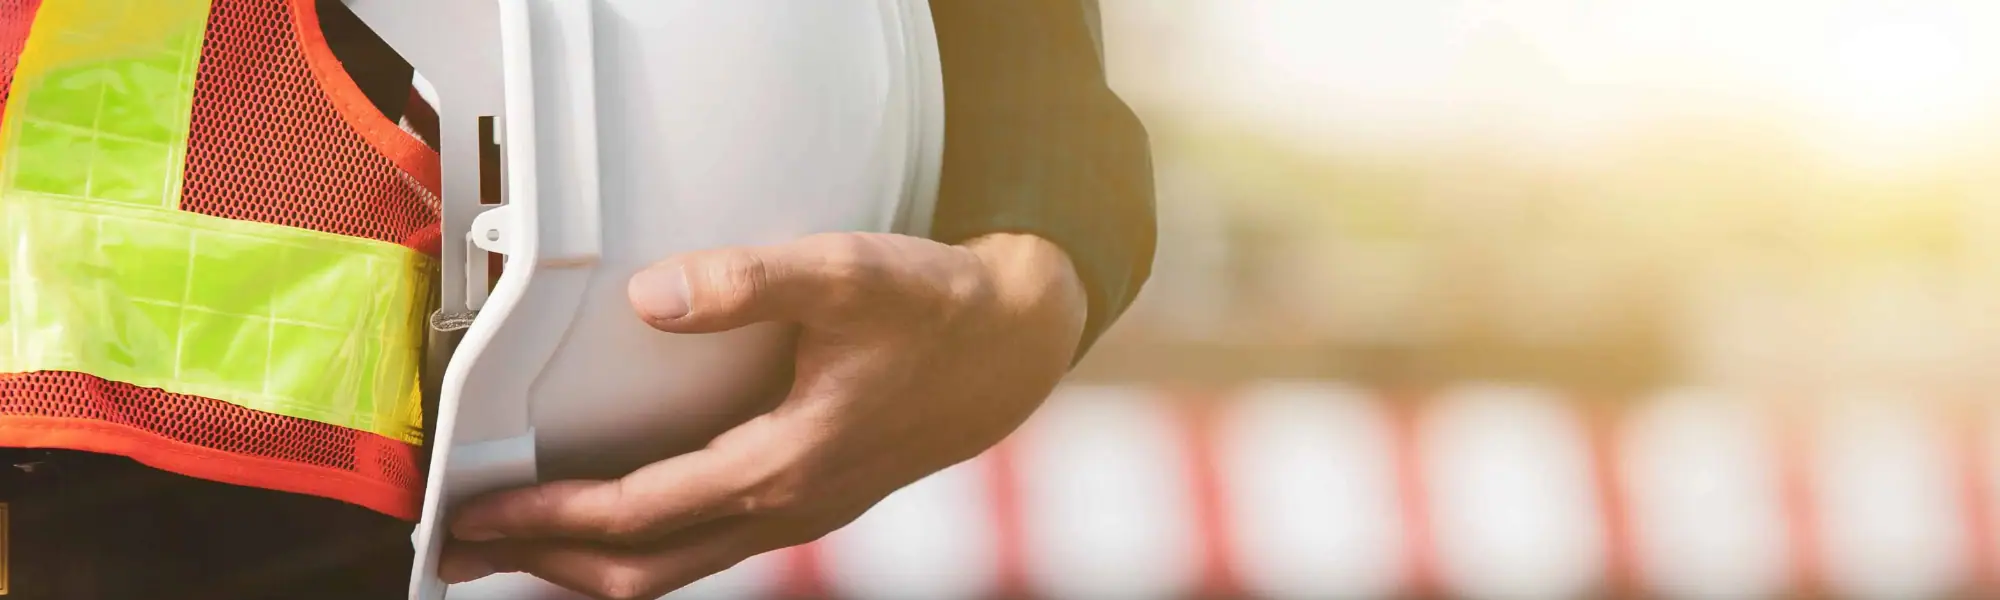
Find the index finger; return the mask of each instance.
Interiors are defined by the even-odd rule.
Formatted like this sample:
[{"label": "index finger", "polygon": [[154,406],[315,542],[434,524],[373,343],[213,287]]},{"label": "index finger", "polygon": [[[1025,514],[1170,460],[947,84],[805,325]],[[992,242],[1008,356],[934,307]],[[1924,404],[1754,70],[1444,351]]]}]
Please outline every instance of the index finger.
[{"label": "index finger", "polygon": [[746,504],[742,500],[753,481],[726,453],[713,449],[705,449],[651,464],[619,479],[600,481],[559,481],[494,494],[476,499],[461,508],[451,524],[452,536],[465,541],[488,541],[506,538],[524,539],[561,538],[632,545],[658,538],[687,527],[742,513]]}]

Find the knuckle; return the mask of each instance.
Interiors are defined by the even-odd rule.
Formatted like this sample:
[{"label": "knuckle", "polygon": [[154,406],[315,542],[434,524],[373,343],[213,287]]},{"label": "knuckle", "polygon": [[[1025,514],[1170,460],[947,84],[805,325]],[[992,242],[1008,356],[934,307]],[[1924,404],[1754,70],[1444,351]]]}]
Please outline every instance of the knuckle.
[{"label": "knuckle", "polygon": [[830,284],[818,302],[837,312],[849,312],[868,308],[895,279],[890,263],[881,258],[881,249],[869,238],[849,235],[834,238],[820,246],[821,259],[817,268]]},{"label": "knuckle", "polygon": [[608,600],[647,600],[657,595],[652,593],[653,582],[649,573],[642,569],[627,565],[618,565],[606,569],[602,574],[597,586],[597,595]]},{"label": "knuckle", "polygon": [[738,455],[728,467],[734,478],[728,483],[727,501],[721,509],[734,516],[754,517],[764,520],[788,521],[815,512],[833,482],[828,480],[832,475],[823,468],[824,461],[816,458],[810,432],[800,430],[796,421],[774,419],[767,416],[755,420],[745,428],[765,427],[756,437],[771,436],[800,443],[782,444],[763,452]]},{"label": "knuckle", "polygon": [[739,511],[744,515],[770,517],[792,515],[805,509],[810,494],[807,479],[798,468],[789,466],[777,469],[761,477],[739,497]]},{"label": "knuckle", "polygon": [[737,251],[730,254],[730,267],[728,271],[733,283],[744,289],[755,290],[765,287],[768,283],[769,278],[768,265],[760,254],[747,251]]},{"label": "knuckle", "polygon": [[755,516],[780,516],[792,514],[802,509],[805,495],[794,485],[771,485],[744,496],[741,507],[744,514]]},{"label": "knuckle", "polygon": [[602,511],[595,528],[600,535],[612,541],[629,541],[642,537],[651,529],[652,521],[649,515],[641,511],[630,490],[628,480],[621,478],[613,481],[606,493],[606,501],[599,507]]},{"label": "knuckle", "polygon": [[767,266],[763,258],[754,252],[742,249],[719,250],[713,255],[706,275],[722,293],[721,301],[731,305],[740,304],[760,295],[768,286],[769,278]]},{"label": "knuckle", "polygon": [[558,496],[558,490],[551,486],[541,486],[522,492],[514,497],[494,514],[510,527],[531,530],[544,529],[555,526],[561,515],[563,504]]},{"label": "knuckle", "polygon": [[606,510],[602,531],[606,537],[625,542],[639,538],[652,529],[652,518],[638,509],[638,504],[632,501],[632,494],[628,480],[621,478],[612,482],[610,493],[612,501]]},{"label": "knuckle", "polygon": [[864,241],[852,236],[832,237],[817,245],[817,250],[821,257],[823,270],[828,276],[841,281],[853,281],[866,276],[866,250]]},{"label": "knuckle", "polygon": [[509,499],[514,501],[508,504],[520,516],[531,514],[547,514],[552,512],[561,505],[559,494],[561,490],[559,486],[553,485],[542,485],[515,491]]}]

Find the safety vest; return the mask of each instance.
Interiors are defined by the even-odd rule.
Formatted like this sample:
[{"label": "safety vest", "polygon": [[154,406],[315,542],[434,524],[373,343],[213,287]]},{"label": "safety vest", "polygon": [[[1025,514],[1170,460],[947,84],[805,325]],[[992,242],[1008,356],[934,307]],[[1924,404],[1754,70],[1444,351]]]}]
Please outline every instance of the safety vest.
[{"label": "safety vest", "polygon": [[0,256],[0,446],[67,449],[127,456],[150,466],[208,480],[335,499],[412,519],[421,494],[422,405],[418,374],[439,240],[438,157],[432,149],[381,114],[342,69],[320,30],[314,0],[0,0]]}]

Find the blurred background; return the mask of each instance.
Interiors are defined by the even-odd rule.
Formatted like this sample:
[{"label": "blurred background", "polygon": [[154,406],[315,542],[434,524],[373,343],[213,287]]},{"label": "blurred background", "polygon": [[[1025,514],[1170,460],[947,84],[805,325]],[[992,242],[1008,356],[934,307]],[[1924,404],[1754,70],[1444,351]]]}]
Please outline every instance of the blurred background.
[{"label": "blurred background", "polygon": [[[895,496],[853,526],[815,544],[754,559],[672,598],[773,597],[932,598],[1972,599],[2000,597],[2000,309],[2000,2],[1958,0],[1100,0],[1112,84],[1149,125],[1157,170],[1162,243],[1150,287],[1041,415],[1005,447]],[[458,598],[529,585],[502,577],[469,586]]]}]

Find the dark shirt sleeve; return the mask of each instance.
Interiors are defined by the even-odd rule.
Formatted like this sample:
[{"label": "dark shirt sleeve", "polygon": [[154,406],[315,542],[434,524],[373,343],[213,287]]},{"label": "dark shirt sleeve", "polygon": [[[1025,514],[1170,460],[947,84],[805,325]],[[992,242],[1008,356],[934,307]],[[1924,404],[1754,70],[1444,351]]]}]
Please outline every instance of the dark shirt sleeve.
[{"label": "dark shirt sleeve", "polygon": [[1034,234],[1056,243],[1070,256],[1089,294],[1089,314],[1079,358],[1131,303],[1150,274],[1156,241],[1153,178],[1146,131],[1131,110],[1108,86],[1099,45],[1096,0],[930,0],[941,53],[946,95],[946,142],[933,238],[952,244],[983,234],[1005,232]]}]

